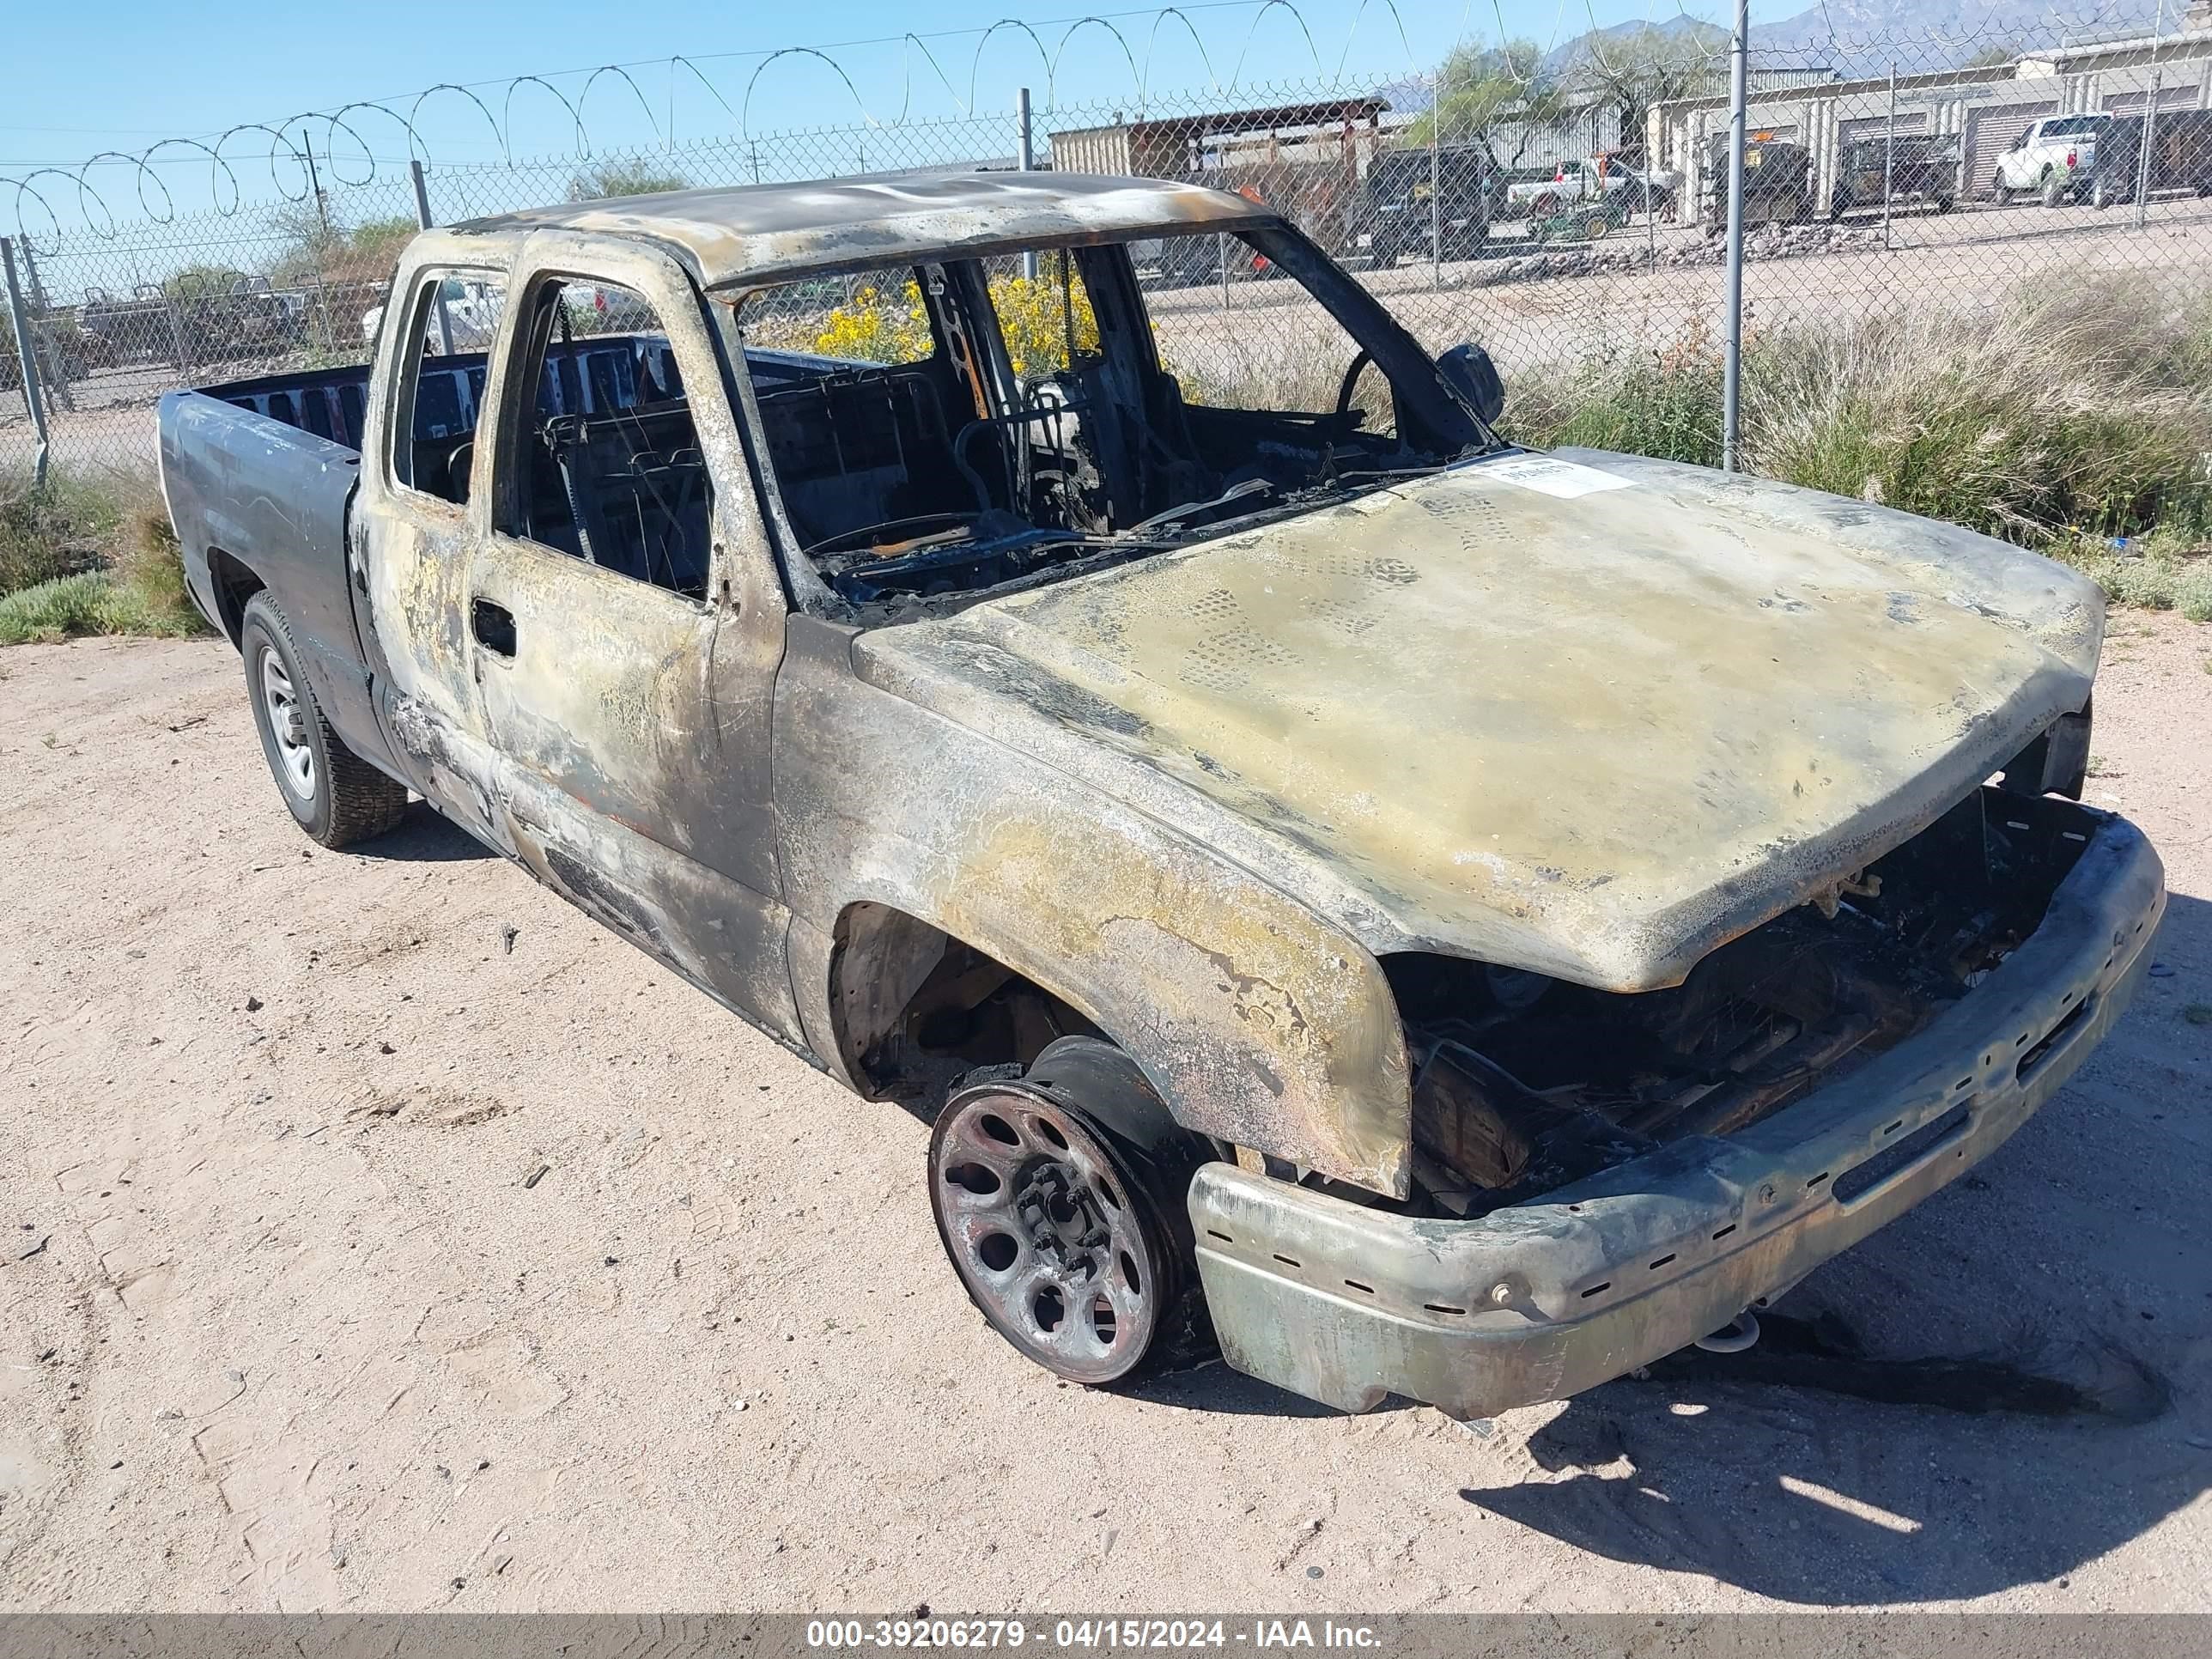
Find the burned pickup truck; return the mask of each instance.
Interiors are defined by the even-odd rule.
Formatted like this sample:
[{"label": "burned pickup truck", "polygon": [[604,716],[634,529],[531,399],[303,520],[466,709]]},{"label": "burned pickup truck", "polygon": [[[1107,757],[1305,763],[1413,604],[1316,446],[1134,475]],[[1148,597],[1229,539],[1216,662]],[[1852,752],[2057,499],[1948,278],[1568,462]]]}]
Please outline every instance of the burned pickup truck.
[{"label": "burned pickup truck", "polygon": [[[2081,805],[2102,605],[2084,580],[2009,545],[1864,503],[1644,459],[1519,450],[1497,435],[1502,387],[1478,347],[1430,356],[1377,301],[1265,205],[1178,184],[1034,173],[861,179],[592,202],[425,232],[404,256],[372,367],[246,381],[163,400],[163,481],[198,602],[243,652],[247,694],[281,797],[308,835],[335,848],[395,827],[412,793],[860,1096],[902,1103],[933,1126],[923,1178],[952,1267],[992,1326],[1060,1376],[1108,1385],[1201,1353],[1347,1410],[1400,1393],[1467,1415],[1568,1395],[1714,1333],[1987,1157],[2079,1066],[2135,990],[2164,901],[2159,860],[2127,822]],[[1224,239],[1281,273],[1267,327],[1330,331],[1342,383],[1301,408],[1187,386],[1172,367],[1194,344],[1149,315],[1127,247],[1183,236]],[[439,301],[454,278],[499,292],[489,354],[457,351]]]}]

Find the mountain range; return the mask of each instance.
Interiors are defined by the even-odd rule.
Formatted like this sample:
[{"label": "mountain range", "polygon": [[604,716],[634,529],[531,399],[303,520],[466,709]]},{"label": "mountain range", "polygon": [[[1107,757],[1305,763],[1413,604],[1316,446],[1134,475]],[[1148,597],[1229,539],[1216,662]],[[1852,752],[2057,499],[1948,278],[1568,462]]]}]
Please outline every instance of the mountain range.
[{"label": "mountain range", "polygon": [[[1999,48],[2012,55],[2079,40],[2152,32],[2159,11],[2154,0],[2077,0],[2064,12],[2042,0],[1826,0],[1789,16],[1752,23],[1751,41],[1754,67],[1831,69],[1845,76],[1880,74],[1893,61],[1903,72],[1955,67],[1986,49]],[[1543,58],[1546,69],[1563,75],[1602,54],[1632,52],[1635,41],[1647,33],[1674,45],[1694,42],[1723,62],[1730,37],[1727,23],[1680,15],[1657,21],[1632,21],[1583,33],[1553,48]],[[2176,26],[2188,0],[2167,0],[2168,27]]]}]

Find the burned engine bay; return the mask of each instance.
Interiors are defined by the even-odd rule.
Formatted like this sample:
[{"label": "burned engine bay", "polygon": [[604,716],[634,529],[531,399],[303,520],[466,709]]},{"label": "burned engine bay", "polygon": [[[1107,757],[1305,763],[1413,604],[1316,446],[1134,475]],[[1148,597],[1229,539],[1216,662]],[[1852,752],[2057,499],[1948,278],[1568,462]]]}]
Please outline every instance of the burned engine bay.
[{"label": "burned engine bay", "polygon": [[[1317,507],[1396,478],[1427,472],[1488,447],[1489,435],[1445,392],[1429,359],[1379,307],[1334,294],[1333,281],[1360,292],[1324,261],[1310,272],[1300,247],[1269,245],[1341,326],[1327,369],[1338,380],[1332,406],[1317,412],[1215,407],[1187,398],[1183,382],[1164,363],[1126,246],[1109,244],[1049,252],[1033,288],[1010,293],[1010,279],[965,261],[878,275],[854,291],[879,312],[902,283],[910,321],[894,349],[914,360],[881,365],[769,349],[773,323],[747,325],[746,354],[763,434],[793,541],[852,621],[880,623],[952,611],[979,599]],[[1036,313],[1041,294],[1052,340],[1013,356],[1000,308],[1023,303]]]},{"label": "burned engine bay", "polygon": [[2094,821],[2072,801],[1981,788],[1908,843],[1705,958],[1677,988],[1620,995],[1458,958],[1413,953],[1383,959],[1402,1013],[1413,1076],[1414,1212],[1462,1218],[1527,1200],[1683,1136],[1726,1136],[1776,1112],[1910,1037],[1966,994],[2035,930]]}]

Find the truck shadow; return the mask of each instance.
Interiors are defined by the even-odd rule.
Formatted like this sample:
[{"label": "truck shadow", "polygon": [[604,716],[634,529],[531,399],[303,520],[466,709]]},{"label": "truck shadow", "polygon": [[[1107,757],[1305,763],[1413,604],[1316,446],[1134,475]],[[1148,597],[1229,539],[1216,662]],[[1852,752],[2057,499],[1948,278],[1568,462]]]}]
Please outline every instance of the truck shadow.
[{"label": "truck shadow", "polygon": [[2212,1485],[2212,1310],[2198,1227],[2212,1169],[2212,1138],[2203,1135],[2212,1027],[2188,1018],[2212,1005],[2212,904],[2176,895],[2152,951],[2157,969],[2120,1024],[2066,1089],[1983,1167],[1815,1273],[1765,1317],[1761,1345],[1734,1357],[1690,1351],[1571,1401],[1526,1440],[1528,1472],[1461,1491],[1466,1502],[1611,1559],[1709,1577],[1781,1601],[1856,1606],[1968,1597],[2059,1579],[2189,1507]]},{"label": "truck shadow", "polygon": [[500,856],[420,799],[411,802],[399,827],[386,835],[347,848],[348,855],[368,859],[423,863],[494,860]]}]

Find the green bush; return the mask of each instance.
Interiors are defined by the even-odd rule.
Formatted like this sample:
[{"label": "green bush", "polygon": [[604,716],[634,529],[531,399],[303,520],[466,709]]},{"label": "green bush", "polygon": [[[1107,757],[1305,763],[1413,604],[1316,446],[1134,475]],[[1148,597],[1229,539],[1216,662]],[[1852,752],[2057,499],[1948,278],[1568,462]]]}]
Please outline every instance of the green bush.
[{"label": "green bush", "polygon": [[104,560],[106,549],[124,517],[124,503],[113,489],[90,479],[56,472],[41,487],[33,488],[27,479],[0,478],[0,595],[97,567]]},{"label": "green bush", "polygon": [[[2212,620],[2212,291],[2178,296],[2151,278],[2087,275],[2057,290],[2026,290],[1980,314],[1905,312],[1766,331],[1746,340],[1739,451],[1745,471],[1954,522],[2053,554],[2094,575],[2116,599]],[[1613,351],[1512,377],[1506,426],[1512,437],[1538,447],[1580,445],[1710,465],[1719,460],[1721,367],[1718,348],[1701,330],[1669,351],[1638,356]],[[2117,538],[2150,539],[2121,552]]]},{"label": "green bush", "polygon": [[1540,373],[1510,386],[1507,427],[1516,441],[1539,448],[1576,446],[1649,456],[1704,466],[1717,466],[1721,451],[1721,369],[1717,358],[1701,354],[1686,360],[1638,362],[1608,357],[1589,359],[1563,372]]},{"label": "green bush", "polygon": [[40,489],[20,488],[0,497],[0,645],[55,639],[82,633],[185,635],[205,630],[185,589],[180,551],[165,509],[149,479],[100,479],[58,472]]},{"label": "green bush", "polygon": [[2107,538],[2072,537],[2051,544],[2043,550],[2089,575],[2117,602],[2153,610],[2175,610],[2193,622],[2212,622],[2212,545],[2191,544],[2190,539],[2160,532],[2144,538],[2130,538],[2124,548],[2116,548]]}]

